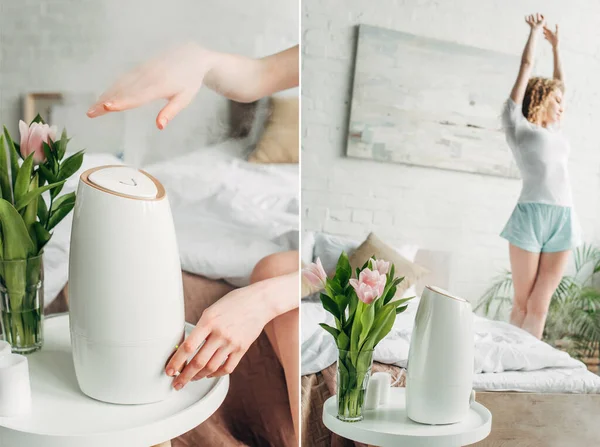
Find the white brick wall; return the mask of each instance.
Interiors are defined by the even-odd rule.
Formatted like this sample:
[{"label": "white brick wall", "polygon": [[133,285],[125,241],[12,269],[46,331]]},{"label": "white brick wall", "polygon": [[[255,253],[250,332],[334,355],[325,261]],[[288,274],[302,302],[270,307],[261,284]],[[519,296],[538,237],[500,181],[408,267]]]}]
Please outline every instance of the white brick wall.
[{"label": "white brick wall", "polygon": [[[453,252],[450,289],[473,301],[477,300],[500,269],[509,267],[506,242],[498,236],[518,197],[520,182],[515,180],[346,158],[345,150],[357,24],[364,23],[513,54],[521,53],[528,32],[523,17],[540,6],[540,2],[482,2],[475,0],[447,2],[411,0],[380,0],[374,3],[355,0],[304,0],[302,8],[303,45],[302,102],[302,196],[304,229],[361,237],[373,230],[392,243],[408,240],[428,249]],[[552,23],[561,22],[562,52],[567,76],[568,108],[565,125],[574,151],[570,165],[576,206],[587,241],[596,241],[598,234],[595,228],[600,216],[598,195],[599,187],[600,145],[596,129],[600,114],[600,86],[596,74],[600,73],[600,32],[595,21],[600,15],[600,4],[581,0],[566,3],[555,0],[544,3],[544,13]],[[542,40],[538,50],[539,71],[550,76],[552,60],[548,45]]]},{"label": "white brick wall", "polygon": [[[0,0],[0,121],[7,124],[12,133],[17,134],[21,95],[29,91],[55,91],[100,94],[120,74],[175,43],[194,40],[216,49],[253,56],[262,56],[298,44],[299,0],[241,2],[237,0],[204,1],[186,0]],[[140,164],[157,159],[167,153],[178,153],[201,147],[222,137],[225,123],[225,101],[211,91],[201,91],[196,101],[162,132],[155,128],[155,116],[163,103],[127,113],[121,118],[126,121],[127,131],[124,139],[129,160]],[[97,126],[107,126],[107,122],[98,120]]]}]

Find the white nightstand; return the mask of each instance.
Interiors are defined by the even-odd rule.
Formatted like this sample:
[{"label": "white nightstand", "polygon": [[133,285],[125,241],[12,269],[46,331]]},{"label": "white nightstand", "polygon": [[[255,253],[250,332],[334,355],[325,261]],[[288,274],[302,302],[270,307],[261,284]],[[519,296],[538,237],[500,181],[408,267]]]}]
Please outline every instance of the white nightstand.
[{"label": "white nightstand", "polygon": [[365,411],[363,421],[351,423],[343,422],[337,419],[337,404],[335,395],[325,402],[323,409],[323,421],[326,427],[333,432],[345,438],[375,446],[389,447],[458,447],[472,444],[486,438],[491,430],[492,415],[484,406],[476,402],[471,406],[468,416],[463,422],[455,424],[435,426],[420,424],[408,419],[406,412],[404,388],[392,388],[390,403],[375,410]]},{"label": "white nightstand", "polygon": [[[32,413],[28,416],[13,418],[0,418],[0,447],[147,447],[168,441],[192,429],[203,422],[217,410],[226,397],[229,385],[229,377],[206,379],[191,383],[165,401],[146,405],[115,405],[93,400],[82,393],[78,387],[71,355],[68,315],[45,318],[45,342],[42,350],[28,356],[32,393]],[[194,328],[188,325],[186,332]]]}]

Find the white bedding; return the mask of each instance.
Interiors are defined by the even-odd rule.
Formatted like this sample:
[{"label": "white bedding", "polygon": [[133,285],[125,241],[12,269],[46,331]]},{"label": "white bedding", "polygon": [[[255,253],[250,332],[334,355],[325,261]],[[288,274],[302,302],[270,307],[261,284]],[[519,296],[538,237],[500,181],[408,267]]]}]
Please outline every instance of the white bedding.
[{"label": "white bedding", "polygon": [[[299,220],[299,165],[264,165],[248,163],[240,157],[245,149],[244,140],[230,140],[223,143],[142,168],[158,178],[165,187],[169,198],[175,224],[183,270],[216,279],[225,279],[235,285],[241,286],[247,284],[252,269],[261,258],[273,253],[298,248]],[[69,238],[72,218],[68,215],[55,230],[54,235],[45,250],[45,294],[47,305],[54,299],[67,282]],[[84,157],[84,166],[65,185],[64,192],[75,191],[80,173],[91,167],[108,164],[123,164],[115,156],[104,154],[89,154]]]},{"label": "white bedding", "polygon": [[[475,347],[474,388],[481,390],[512,390],[516,391],[600,393],[600,377],[588,371],[583,363],[537,339],[525,331],[506,323],[474,316]],[[303,375],[318,372],[336,362],[337,350],[332,337],[317,325],[321,322],[333,323],[331,315],[325,312],[319,302],[303,302],[301,307],[302,321],[302,360],[301,371]],[[399,314],[391,333],[375,348],[374,361],[406,367],[410,342],[418,300],[413,300],[405,313]]]}]

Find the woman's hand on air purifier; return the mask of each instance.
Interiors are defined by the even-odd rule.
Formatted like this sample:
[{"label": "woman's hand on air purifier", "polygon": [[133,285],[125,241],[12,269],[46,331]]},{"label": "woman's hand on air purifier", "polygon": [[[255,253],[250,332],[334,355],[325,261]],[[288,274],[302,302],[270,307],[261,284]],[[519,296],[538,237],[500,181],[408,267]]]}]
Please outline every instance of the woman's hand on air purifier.
[{"label": "woman's hand on air purifier", "polygon": [[191,102],[203,84],[225,97],[240,102],[251,102],[278,91],[296,86],[299,82],[298,46],[261,59],[256,59],[238,55],[216,52],[202,47],[194,43],[188,43],[149,61],[119,78],[88,110],[87,115],[92,118],[111,112],[122,111],[138,107],[158,99],[163,99],[168,101],[156,117],[156,126],[162,130],[173,118]]},{"label": "woman's hand on air purifier", "polygon": [[530,26],[532,30],[537,30],[543,28],[545,25],[545,19],[543,15],[539,13],[535,14],[534,14],[526,16],[525,19],[526,23]]},{"label": "woman's hand on air purifier", "polygon": [[[173,381],[174,389],[180,389],[192,380],[198,380],[205,377],[230,374],[235,368],[252,343],[257,339],[266,324],[276,316],[268,306],[261,305],[263,290],[255,285],[234,290],[205,310],[196,326],[167,364],[166,371],[168,375],[174,376],[178,370],[182,372]],[[187,366],[186,361],[198,350]]]}]

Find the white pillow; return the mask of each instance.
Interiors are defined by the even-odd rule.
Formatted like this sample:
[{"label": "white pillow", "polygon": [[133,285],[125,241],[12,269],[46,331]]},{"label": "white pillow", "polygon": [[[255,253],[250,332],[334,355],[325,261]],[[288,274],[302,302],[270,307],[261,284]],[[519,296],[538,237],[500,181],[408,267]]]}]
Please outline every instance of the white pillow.
[{"label": "white pillow", "polygon": [[[326,272],[332,272],[335,268],[340,255],[344,251],[350,256],[360,245],[365,240],[358,240],[336,236],[325,233],[316,233],[314,247],[314,259],[320,258]],[[414,244],[403,244],[398,247],[393,247],[401,256],[413,263],[420,246]]]}]

